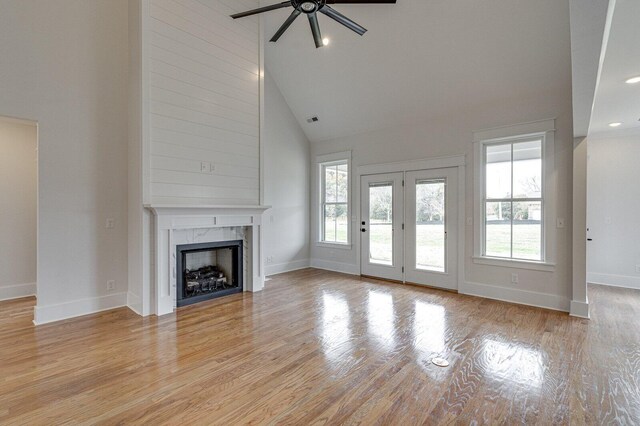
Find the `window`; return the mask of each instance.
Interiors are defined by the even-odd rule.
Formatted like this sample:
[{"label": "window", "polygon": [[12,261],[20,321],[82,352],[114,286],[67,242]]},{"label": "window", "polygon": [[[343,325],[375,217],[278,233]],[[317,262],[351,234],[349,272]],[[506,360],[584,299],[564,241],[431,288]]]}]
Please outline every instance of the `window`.
[{"label": "window", "polygon": [[475,192],[476,208],[474,262],[502,266],[513,266],[544,270],[554,270],[556,233],[550,222],[555,222],[554,130],[555,124],[553,120],[543,121],[478,132],[474,134],[475,148],[476,188]]},{"label": "window", "polygon": [[542,138],[529,140],[484,145],[484,232],[483,256],[538,261],[543,261],[543,215]]},{"label": "window", "polygon": [[349,159],[342,159],[320,163],[320,184],[321,202],[320,217],[321,219],[320,242],[334,244],[349,244]]}]

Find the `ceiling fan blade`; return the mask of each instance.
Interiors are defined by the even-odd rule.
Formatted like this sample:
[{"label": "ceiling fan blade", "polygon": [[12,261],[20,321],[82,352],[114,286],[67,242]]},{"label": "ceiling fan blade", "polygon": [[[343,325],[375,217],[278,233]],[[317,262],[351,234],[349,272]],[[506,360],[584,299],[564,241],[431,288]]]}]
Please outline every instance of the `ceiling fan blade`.
[{"label": "ceiling fan blade", "polygon": [[320,12],[333,19],[348,28],[362,36],[362,35],[368,31],[365,28],[348,18],[329,6],[326,5],[320,9]]},{"label": "ceiling fan blade", "polygon": [[269,11],[291,6],[291,1],[286,1],[281,3],[263,7],[231,15],[232,18],[235,19],[241,18]]},{"label": "ceiling fan blade", "polygon": [[396,4],[397,0],[327,0],[326,3],[329,4]]},{"label": "ceiling fan blade", "polygon": [[270,42],[277,42],[279,39],[301,13],[299,10],[295,9],[292,13],[278,30],[275,34],[271,39]]},{"label": "ceiling fan blade", "polygon": [[316,47],[317,48],[323,47],[323,42],[319,25],[316,12],[308,14],[308,17],[310,24]]}]

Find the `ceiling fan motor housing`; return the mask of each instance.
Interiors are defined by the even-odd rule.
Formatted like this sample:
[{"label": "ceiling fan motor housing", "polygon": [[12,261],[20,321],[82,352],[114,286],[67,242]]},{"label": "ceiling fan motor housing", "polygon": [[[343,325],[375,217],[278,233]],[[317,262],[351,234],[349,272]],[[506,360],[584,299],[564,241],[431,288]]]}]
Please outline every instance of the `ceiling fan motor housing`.
[{"label": "ceiling fan motor housing", "polygon": [[327,0],[291,0],[292,6],[301,12],[306,14],[310,14],[314,13],[318,11],[325,6]]}]

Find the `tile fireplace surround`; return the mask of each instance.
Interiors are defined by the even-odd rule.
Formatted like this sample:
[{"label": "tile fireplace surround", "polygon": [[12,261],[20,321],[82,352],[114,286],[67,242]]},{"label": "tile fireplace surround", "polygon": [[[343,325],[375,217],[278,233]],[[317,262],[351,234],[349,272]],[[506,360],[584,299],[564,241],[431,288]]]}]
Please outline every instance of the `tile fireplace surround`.
[{"label": "tile fireplace surround", "polygon": [[158,316],[172,313],[176,308],[176,245],[202,243],[236,240],[244,240],[244,291],[258,292],[262,290],[264,285],[263,245],[262,214],[270,207],[266,206],[189,206],[167,205],[145,205],[155,216],[151,256],[154,275],[151,280],[151,289],[147,294],[154,299],[150,301],[150,311]]}]

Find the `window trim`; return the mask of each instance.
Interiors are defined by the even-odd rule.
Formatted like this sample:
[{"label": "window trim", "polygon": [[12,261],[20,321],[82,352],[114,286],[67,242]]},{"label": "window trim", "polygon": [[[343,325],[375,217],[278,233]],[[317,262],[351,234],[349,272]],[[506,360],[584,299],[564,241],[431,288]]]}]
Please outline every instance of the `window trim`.
[{"label": "window trim", "polygon": [[[318,184],[318,218],[317,229],[316,246],[322,247],[346,249],[351,249],[352,243],[351,229],[352,195],[352,185],[351,180],[352,176],[351,151],[316,156]],[[347,229],[347,243],[340,242],[324,241],[324,210],[325,182],[323,173],[324,167],[339,164],[347,164]]]},{"label": "window trim", "polygon": [[[557,233],[552,224],[556,222],[556,202],[555,153],[555,120],[545,120],[541,121],[474,132],[474,156],[475,180],[474,203],[475,218],[473,263],[478,264],[545,271],[551,272],[555,270]],[[542,139],[542,177],[543,181],[542,204],[543,221],[542,226],[542,261],[484,256],[485,238],[485,187],[486,171],[485,146],[521,142],[538,138]]]}]

